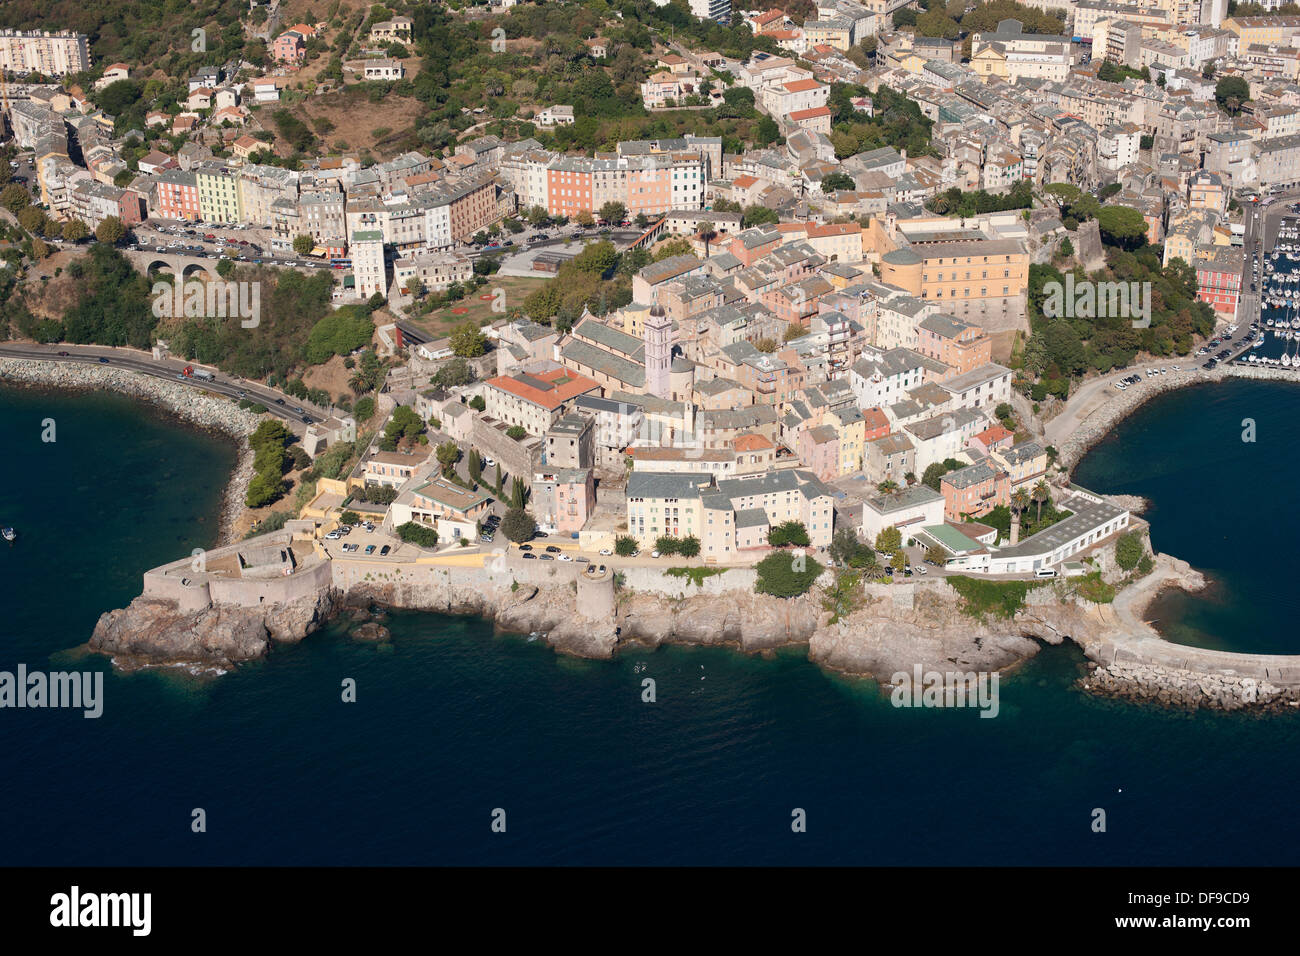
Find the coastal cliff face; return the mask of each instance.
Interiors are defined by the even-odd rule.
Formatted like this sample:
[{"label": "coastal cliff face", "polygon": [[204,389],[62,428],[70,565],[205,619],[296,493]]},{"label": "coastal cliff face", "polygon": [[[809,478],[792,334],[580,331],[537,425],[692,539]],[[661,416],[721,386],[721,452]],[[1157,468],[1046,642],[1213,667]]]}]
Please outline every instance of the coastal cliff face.
[{"label": "coastal cliff face", "polygon": [[885,600],[877,600],[835,623],[818,628],[810,643],[810,660],[848,674],[870,675],[886,683],[896,672],[910,672],[918,664],[925,670],[991,671],[1007,667],[1038,652],[1039,644],[1019,632],[1023,629],[1008,621],[993,627],[961,615],[955,604],[928,602],[922,609],[900,608]]},{"label": "coastal cliff face", "polygon": [[506,631],[536,635],[560,653],[591,659],[611,659],[622,645],[658,646],[673,643],[732,647],[750,653],[806,644],[808,660],[829,669],[890,684],[898,672],[1000,671],[1035,655],[1042,645],[1072,640],[1093,663],[1080,685],[1091,693],[1171,705],[1233,709],[1249,705],[1293,706],[1300,695],[1300,662],[1226,654],[1167,644],[1141,618],[1141,611],[1162,587],[1204,585],[1201,576],[1178,560],[1162,554],[1151,574],[1122,591],[1113,605],[1066,599],[1053,588],[1033,589],[1012,618],[974,618],[963,608],[964,600],[945,582],[864,585],[859,607],[832,623],[820,590],[786,601],[739,587],[723,591],[657,591],[653,577],[637,589],[615,590],[610,581],[602,603],[597,581],[518,582],[513,574],[424,569],[411,576],[338,582],[303,600],[250,607],[217,606],[198,612],[181,611],[175,603],[142,597],[124,609],[103,614],[88,645],[125,669],[169,664],[217,670],[265,656],[275,643],[297,642],[340,612],[351,614],[353,640],[386,641],[383,607],[484,616]]},{"label": "coastal cliff face", "polygon": [[335,594],[325,590],[312,598],[290,603],[253,607],[215,606],[199,612],[183,612],[174,602],[137,598],[127,608],[106,612],[99,618],[89,642],[90,649],[112,656],[114,663],[126,670],[159,664],[221,669],[265,656],[272,643],[296,643],[323,624],[335,612]]}]

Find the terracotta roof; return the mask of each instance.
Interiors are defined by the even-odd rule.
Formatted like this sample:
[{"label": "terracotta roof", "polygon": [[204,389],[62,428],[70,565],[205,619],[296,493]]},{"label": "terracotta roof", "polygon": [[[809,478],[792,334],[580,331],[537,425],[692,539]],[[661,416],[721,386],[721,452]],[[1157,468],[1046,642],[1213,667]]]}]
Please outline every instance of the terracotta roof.
[{"label": "terracotta roof", "polygon": [[1013,433],[1000,424],[995,424],[974,436],[986,445],[993,444],[1014,437]]},{"label": "terracotta roof", "polygon": [[751,433],[747,433],[737,436],[731,443],[735,451],[742,452],[768,449],[774,447],[774,443],[762,435]]},{"label": "terracotta roof", "polygon": [[803,110],[792,111],[789,115],[789,119],[797,122],[802,120],[831,115],[830,108],[825,105]]},{"label": "terracotta roof", "polygon": [[592,379],[574,373],[562,368],[535,375],[501,376],[488,380],[487,384],[548,409],[553,410],[578,395],[600,388],[599,383]]},{"label": "terracotta roof", "polygon": [[816,79],[804,79],[784,84],[784,89],[789,92],[801,92],[821,87],[821,85]]}]

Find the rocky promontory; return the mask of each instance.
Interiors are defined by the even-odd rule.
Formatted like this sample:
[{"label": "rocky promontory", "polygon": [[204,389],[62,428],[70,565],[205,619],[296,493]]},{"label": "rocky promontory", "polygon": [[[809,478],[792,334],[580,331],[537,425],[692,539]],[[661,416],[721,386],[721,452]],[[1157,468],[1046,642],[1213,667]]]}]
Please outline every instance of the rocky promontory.
[{"label": "rocky promontory", "polygon": [[201,611],[186,612],[173,602],[139,597],[127,607],[102,614],[89,641],[90,649],[112,656],[115,663],[126,671],[152,665],[187,665],[224,668],[264,657],[273,643],[296,643],[324,624],[336,610],[335,594],[328,590],[301,601],[254,607],[214,606]]}]

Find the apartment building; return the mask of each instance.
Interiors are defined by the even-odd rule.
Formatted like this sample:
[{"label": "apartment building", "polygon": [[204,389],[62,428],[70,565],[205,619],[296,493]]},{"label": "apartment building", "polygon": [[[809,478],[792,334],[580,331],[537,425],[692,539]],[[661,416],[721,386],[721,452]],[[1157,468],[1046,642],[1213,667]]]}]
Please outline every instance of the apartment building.
[{"label": "apartment building", "polygon": [[352,234],[348,252],[351,259],[356,294],[365,300],[377,293],[386,296],[388,288],[382,231],[357,231]]},{"label": "apartment building", "polygon": [[952,369],[954,376],[965,374],[991,362],[992,339],[982,328],[945,314],[934,314],[924,318],[916,325],[917,335],[916,352],[940,362]]},{"label": "apartment building", "polygon": [[729,560],[740,550],[766,547],[769,527],[796,520],[806,526],[812,547],[829,546],[833,530],[833,492],[808,472],[785,469],[744,477],[719,480],[708,474],[684,474],[632,471],[627,484],[628,531],[644,549],[651,548],[659,536],[696,537],[701,541],[701,556],[707,561]]},{"label": "apartment building", "polygon": [[484,383],[485,411],[488,416],[510,426],[521,426],[529,435],[544,436],[559,417],[567,411],[579,395],[599,395],[601,387],[597,381],[562,368],[535,374],[521,373],[489,379]]},{"label": "apartment building", "polygon": [[197,221],[202,218],[196,172],[177,169],[168,169],[154,176],[154,210],[159,218],[190,221]]},{"label": "apartment building", "polygon": [[31,30],[0,30],[0,69],[18,74],[39,73],[51,76],[64,76],[89,70],[90,66],[89,44],[87,35],[66,31],[54,32]]},{"label": "apartment building", "polygon": [[970,65],[974,72],[981,77],[995,76],[1013,83],[1022,78],[1047,80],[1058,82],[1065,80],[1071,65],[1070,41],[1068,37],[1026,34],[1020,21],[1008,19],[1000,22],[995,32],[976,33],[972,37],[972,53]]}]

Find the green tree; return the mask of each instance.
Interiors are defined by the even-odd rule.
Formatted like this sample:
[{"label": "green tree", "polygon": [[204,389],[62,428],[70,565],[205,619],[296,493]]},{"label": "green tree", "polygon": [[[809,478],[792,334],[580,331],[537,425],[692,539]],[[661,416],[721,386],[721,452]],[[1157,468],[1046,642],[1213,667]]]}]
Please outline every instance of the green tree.
[{"label": "green tree", "polygon": [[345,525],[354,526],[360,523],[360,515],[356,512],[352,510],[345,510],[340,517],[340,522]]},{"label": "green tree", "polygon": [[30,204],[31,200],[30,194],[20,184],[14,183],[5,187],[0,193],[0,205],[11,213],[16,215]]},{"label": "green tree", "polygon": [[485,411],[486,405],[485,399],[480,395],[474,395],[469,402],[469,407],[476,411],[482,412]]},{"label": "green tree", "polygon": [[701,543],[698,537],[691,535],[679,540],[678,545],[678,554],[683,557],[688,558],[695,558],[700,554],[701,548]]},{"label": "green tree", "polygon": [[856,530],[850,527],[842,527],[834,532],[828,552],[832,560],[838,564],[857,567],[874,564],[875,556],[871,548],[859,539]]},{"label": "green tree", "polygon": [[85,239],[89,236],[89,231],[85,224],[78,219],[70,219],[62,224],[62,238],[71,242],[78,242]]},{"label": "green tree", "polygon": [[517,441],[522,440],[527,434],[526,430],[520,426],[514,425],[508,428],[506,432],[507,437]]},{"label": "green tree", "polygon": [[835,172],[823,177],[821,184],[822,193],[829,194],[838,191],[851,191],[855,189],[856,185],[852,177],[845,173]]},{"label": "green tree", "polygon": [[474,381],[475,375],[472,367],[463,357],[456,357],[445,363],[433,377],[434,384],[446,388],[452,388],[468,384]]},{"label": "green tree", "polygon": [[621,223],[626,217],[627,213],[627,209],[626,205],[620,202],[611,200],[602,204],[599,210],[599,217],[604,220],[610,223]]},{"label": "green tree", "polygon": [[385,436],[395,441],[401,439],[413,439],[425,431],[427,426],[424,420],[411,408],[407,406],[397,406],[394,411],[392,416],[385,426],[384,431]]},{"label": "green tree", "polygon": [[1224,76],[1218,80],[1215,89],[1215,99],[1220,110],[1231,115],[1238,115],[1246,103],[1250,101],[1250,89],[1249,84],[1244,78],[1237,76]]},{"label": "green tree", "polygon": [[1096,218],[1106,244],[1129,248],[1140,243],[1146,235],[1148,226],[1141,212],[1128,206],[1111,206],[1101,207]]},{"label": "green tree", "polygon": [[450,337],[450,346],[457,357],[470,358],[483,355],[486,351],[487,339],[474,322],[465,322],[454,329]]},{"label": "green tree", "polygon": [[450,476],[455,465],[458,461],[461,453],[458,445],[453,440],[437,445],[435,453],[443,476]]},{"label": "green tree", "polygon": [[526,505],[529,495],[529,491],[527,486],[521,478],[516,476],[512,481],[510,500],[511,508],[522,510]]},{"label": "green tree", "polygon": [[925,559],[935,565],[941,568],[945,566],[949,556],[948,552],[942,547],[938,545],[933,545],[926,549]]},{"label": "green tree", "polygon": [[482,461],[477,448],[471,448],[468,455],[467,462],[467,469],[472,481],[477,483],[481,477],[482,471]]},{"label": "green tree", "polygon": [[1143,557],[1145,553],[1141,534],[1136,531],[1127,531],[1117,539],[1115,546],[1115,556],[1116,562],[1120,568],[1126,571],[1134,570]]},{"label": "green tree", "polygon": [[298,255],[305,256],[310,254],[315,247],[315,240],[313,236],[306,234],[299,234],[292,239],[292,248]]},{"label": "green tree", "polygon": [[789,551],[775,551],[764,558],[756,565],[757,579],[755,585],[756,592],[786,599],[806,594],[823,570],[819,563],[809,556]]},{"label": "green tree", "polygon": [[768,543],[773,547],[782,547],[790,545],[805,547],[809,546],[810,540],[806,527],[801,521],[791,520],[769,528]]},{"label": "green tree", "polygon": [[636,539],[633,537],[625,535],[616,538],[614,552],[621,557],[630,557],[637,553],[639,549]]},{"label": "green tree", "polygon": [[307,338],[306,357],[310,365],[322,364],[335,355],[345,355],[370,343],[375,331],[373,321],[364,310],[353,306],[349,306],[333,311],[320,319],[312,328]]},{"label": "green tree", "polygon": [[536,522],[532,515],[521,508],[513,507],[508,510],[501,523],[501,529],[506,538],[516,544],[526,542],[532,539],[536,531]]},{"label": "green tree", "polygon": [[408,521],[398,526],[395,530],[397,535],[402,541],[414,544],[420,547],[431,549],[437,546],[438,536],[434,528],[412,521]]},{"label": "green tree", "polygon": [[902,543],[901,533],[897,527],[893,526],[883,527],[877,535],[875,542],[875,549],[882,553],[891,554],[900,550]]},{"label": "green tree", "polygon": [[121,219],[115,216],[108,216],[96,227],[95,234],[97,241],[112,245],[121,241],[126,231]]},{"label": "green tree", "polygon": [[1036,520],[1041,522],[1043,504],[1050,501],[1050,489],[1044,479],[1039,479],[1034,486],[1031,492],[1031,500],[1037,504]]}]

